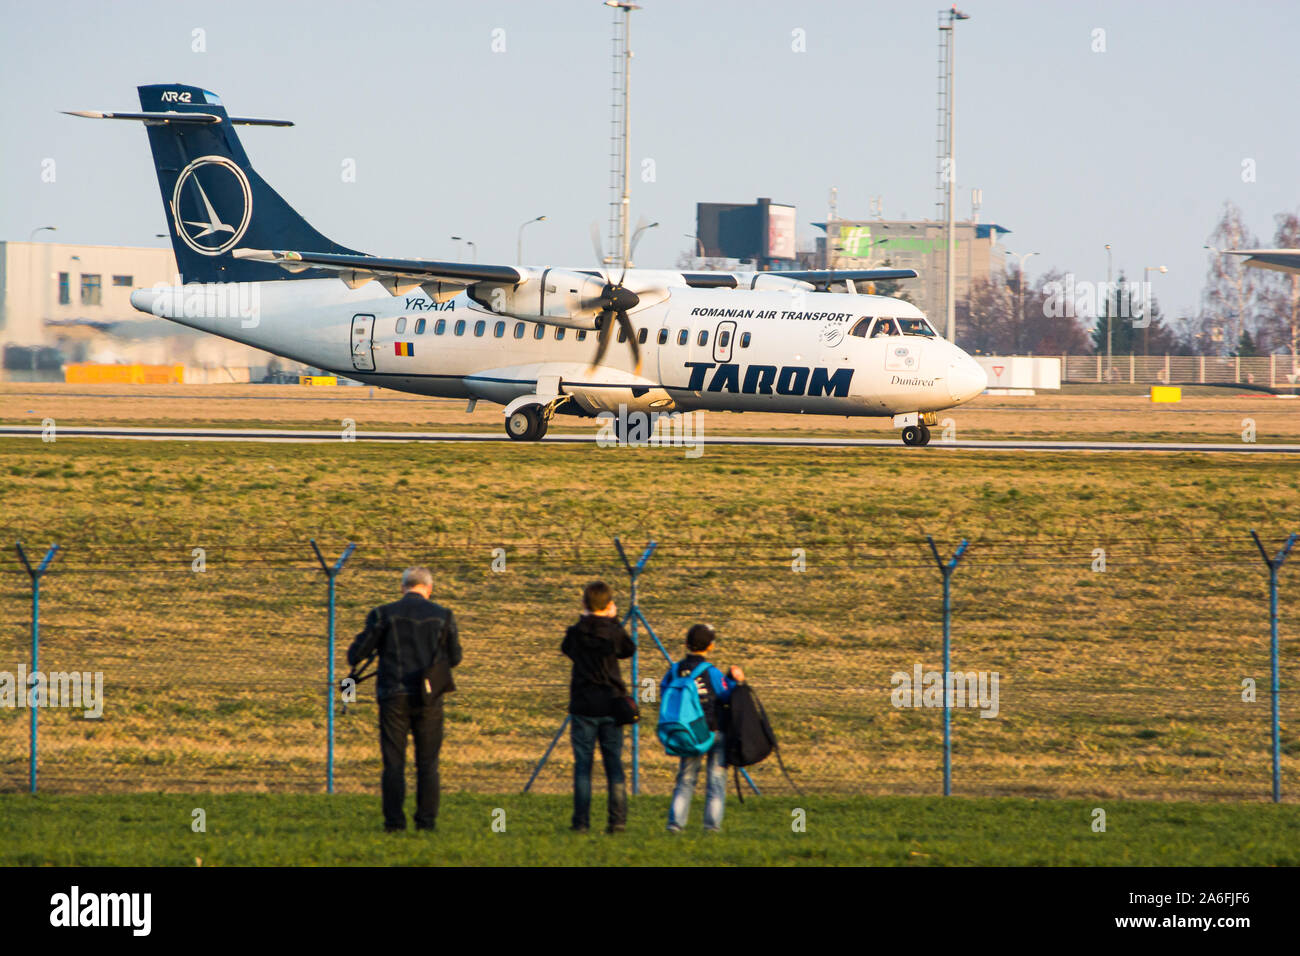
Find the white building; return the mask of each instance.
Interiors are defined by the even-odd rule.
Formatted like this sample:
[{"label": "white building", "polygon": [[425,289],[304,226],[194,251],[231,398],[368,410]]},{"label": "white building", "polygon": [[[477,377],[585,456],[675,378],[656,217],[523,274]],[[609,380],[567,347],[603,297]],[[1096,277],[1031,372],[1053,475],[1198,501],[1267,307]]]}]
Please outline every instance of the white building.
[{"label": "white building", "polygon": [[265,366],[271,358],[267,353],[198,332],[135,310],[129,302],[133,289],[177,283],[176,261],[170,248],[85,245],[29,241],[0,243],[0,346],[4,346],[4,366],[9,369],[57,368],[58,361],[177,363],[200,366]]}]

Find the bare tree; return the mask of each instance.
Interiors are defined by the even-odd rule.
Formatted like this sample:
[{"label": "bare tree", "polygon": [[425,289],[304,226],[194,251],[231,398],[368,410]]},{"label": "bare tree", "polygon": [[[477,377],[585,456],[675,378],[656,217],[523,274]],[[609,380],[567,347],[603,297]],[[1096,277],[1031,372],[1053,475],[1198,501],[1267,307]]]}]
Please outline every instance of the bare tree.
[{"label": "bare tree", "polygon": [[[1300,361],[1297,351],[1300,340],[1300,274],[1269,272],[1264,275],[1261,302],[1262,313],[1257,343],[1265,353],[1284,351],[1291,353],[1293,372],[1300,371]],[[1300,249],[1300,212],[1284,212],[1275,216],[1274,248]]]},{"label": "bare tree", "polygon": [[1239,343],[1244,332],[1254,331],[1259,310],[1259,294],[1262,282],[1255,269],[1245,266],[1240,257],[1219,254],[1224,250],[1257,247],[1257,239],[1244,222],[1240,208],[1228,200],[1216,226],[1209,238],[1209,244],[1214,251],[1211,256],[1203,298],[1204,306],[1199,332],[1202,338],[1207,331],[1216,353],[1222,354]]}]

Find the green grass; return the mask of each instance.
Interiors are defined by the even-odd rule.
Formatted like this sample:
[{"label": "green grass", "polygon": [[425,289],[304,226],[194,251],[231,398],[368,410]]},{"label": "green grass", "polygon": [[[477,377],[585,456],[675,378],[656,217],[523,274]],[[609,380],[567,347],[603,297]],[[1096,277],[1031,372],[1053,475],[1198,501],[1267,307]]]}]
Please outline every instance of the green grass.
[{"label": "green grass", "polygon": [[[695,801],[690,829],[678,837],[664,832],[665,797],[634,798],[627,833],[616,835],[568,833],[569,797],[553,795],[445,794],[437,833],[386,834],[381,830],[377,795],[265,795],[208,793],[188,795],[0,796],[0,865],[276,866],[281,865],[1105,865],[1300,866],[1300,806],[944,798],[772,797],[729,803],[722,834],[703,834],[699,828],[700,800]],[[206,832],[194,833],[190,825],[195,807],[206,811]],[[1099,806],[1106,811],[1106,833],[1092,831],[1093,811]],[[806,832],[793,832],[795,809],[806,810]],[[493,831],[494,811],[504,810],[505,832]],[[597,798],[592,821],[600,821],[604,804]]]}]

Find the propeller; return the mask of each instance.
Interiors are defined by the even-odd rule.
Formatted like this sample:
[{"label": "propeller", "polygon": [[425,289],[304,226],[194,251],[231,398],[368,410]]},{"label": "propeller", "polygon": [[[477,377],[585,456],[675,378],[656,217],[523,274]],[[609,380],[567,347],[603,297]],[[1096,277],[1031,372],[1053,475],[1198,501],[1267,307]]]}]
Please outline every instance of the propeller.
[{"label": "propeller", "polygon": [[[639,304],[641,297],[624,286],[628,265],[624,260],[618,282],[611,282],[608,275],[602,269],[601,276],[605,283],[599,298],[600,311],[597,349],[590,367],[593,371],[600,363],[606,352],[614,331],[615,321],[623,331],[632,353],[635,366],[635,374],[641,374],[641,356],[636,332],[627,313]],[[642,218],[629,242],[628,260],[645,231],[659,223],[646,223]],[[592,241],[598,262],[604,262],[598,223],[593,222],[591,226]]]}]

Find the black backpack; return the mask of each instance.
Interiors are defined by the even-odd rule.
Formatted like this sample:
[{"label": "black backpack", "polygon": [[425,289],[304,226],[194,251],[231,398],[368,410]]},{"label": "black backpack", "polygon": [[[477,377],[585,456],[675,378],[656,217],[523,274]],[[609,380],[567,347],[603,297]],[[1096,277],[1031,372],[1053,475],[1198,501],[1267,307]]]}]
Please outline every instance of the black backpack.
[{"label": "black backpack", "polygon": [[783,764],[775,736],[760,700],[748,683],[737,685],[732,693],[729,704],[729,721],[726,736],[726,761],[732,766],[738,796],[743,803],[739,781],[739,768],[758,764],[774,751],[782,773],[797,793],[801,792],[791,779]]}]

